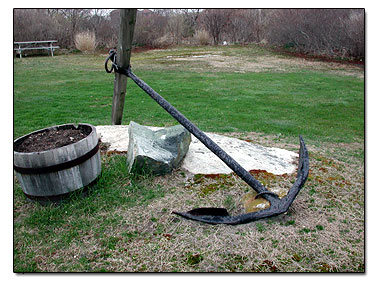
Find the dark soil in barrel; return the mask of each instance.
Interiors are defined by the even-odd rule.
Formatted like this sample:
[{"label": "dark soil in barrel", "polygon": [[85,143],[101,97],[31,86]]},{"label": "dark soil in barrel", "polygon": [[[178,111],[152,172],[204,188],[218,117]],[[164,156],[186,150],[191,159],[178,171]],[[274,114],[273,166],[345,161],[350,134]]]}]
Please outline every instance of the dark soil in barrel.
[{"label": "dark soil in barrel", "polygon": [[52,129],[48,130],[38,133],[32,134],[29,136],[19,144],[14,144],[14,150],[18,152],[36,152],[49,150],[65,146],[79,141],[88,136],[90,134],[83,130],[73,128],[75,129]]}]

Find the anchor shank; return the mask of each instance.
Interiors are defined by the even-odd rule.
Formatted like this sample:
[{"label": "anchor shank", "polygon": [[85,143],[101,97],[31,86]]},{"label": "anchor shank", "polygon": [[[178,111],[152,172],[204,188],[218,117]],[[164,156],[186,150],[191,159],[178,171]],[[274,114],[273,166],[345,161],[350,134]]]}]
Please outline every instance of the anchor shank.
[{"label": "anchor shank", "polygon": [[[173,117],[191,133],[198,139],[211,151],[216,155],[230,168],[242,179],[249,185],[258,193],[268,192],[268,190],[259,182],[247,171],[220,147],[181,113],[160,95],[156,92],[148,85],[134,74],[132,72],[130,67],[123,72],[129,77],[143,90],[152,98]],[[267,194],[263,194],[264,197],[270,201],[276,198]]]}]

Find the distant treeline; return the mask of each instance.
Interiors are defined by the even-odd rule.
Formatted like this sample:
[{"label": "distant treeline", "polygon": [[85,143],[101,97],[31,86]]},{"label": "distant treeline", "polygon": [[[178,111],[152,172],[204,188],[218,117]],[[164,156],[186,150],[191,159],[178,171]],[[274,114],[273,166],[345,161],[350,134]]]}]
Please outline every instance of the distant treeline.
[{"label": "distant treeline", "polygon": [[[150,9],[140,9],[137,13],[137,19],[135,28],[134,45],[139,46],[164,47],[175,45],[206,45],[259,43],[284,48],[298,52],[315,55],[355,59],[364,59],[365,53],[365,9]],[[88,31],[95,34],[95,45],[99,48],[111,48],[116,46],[119,26],[119,10],[99,9],[14,9],[14,41],[28,41],[57,39],[60,47],[70,49],[75,49],[75,36],[79,33]]]}]

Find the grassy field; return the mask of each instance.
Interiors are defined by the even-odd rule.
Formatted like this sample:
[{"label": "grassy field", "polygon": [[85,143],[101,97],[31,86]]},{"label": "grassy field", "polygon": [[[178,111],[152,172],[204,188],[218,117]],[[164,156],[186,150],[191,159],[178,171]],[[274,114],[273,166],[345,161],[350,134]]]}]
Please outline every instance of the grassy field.
[{"label": "grassy field", "polygon": [[[184,220],[172,215],[172,210],[186,210],[201,206],[227,207],[231,213],[241,213],[240,198],[250,189],[234,175],[221,177],[193,176],[180,170],[164,177],[135,177],[127,173],[124,155],[109,154],[101,150],[103,169],[101,178],[88,197],[81,199],[79,195],[58,206],[42,206],[26,201],[18,182],[14,179],[14,272],[52,271],[65,272],[99,271],[196,272],[361,272],[365,270],[364,239],[364,70],[357,66],[310,61],[277,54],[257,46],[243,47],[184,47],[135,53],[132,59],[133,71],[204,131],[216,132],[270,146],[296,151],[298,133],[303,136],[309,149],[311,169],[308,181],[286,215],[237,226],[212,226]],[[74,54],[51,57],[14,58],[14,138],[43,127],[74,122],[86,122],[95,125],[110,125],[113,75],[105,72],[103,66],[106,55],[90,55]],[[175,120],[133,83],[129,82],[125,105],[123,125],[132,120],[144,125],[167,126],[176,124]],[[281,186],[290,188],[293,177],[259,173],[254,175],[270,188]]]}]

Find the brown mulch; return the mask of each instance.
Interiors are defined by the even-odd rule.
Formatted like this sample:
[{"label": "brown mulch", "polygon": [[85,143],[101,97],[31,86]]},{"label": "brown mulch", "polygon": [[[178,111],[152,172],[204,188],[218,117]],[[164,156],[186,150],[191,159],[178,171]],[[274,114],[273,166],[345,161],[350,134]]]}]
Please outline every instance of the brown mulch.
[{"label": "brown mulch", "polygon": [[49,150],[65,146],[79,141],[88,136],[88,134],[83,131],[79,129],[59,129],[55,130],[47,130],[33,134],[29,136],[19,144],[14,144],[14,150],[18,152],[36,152]]}]

